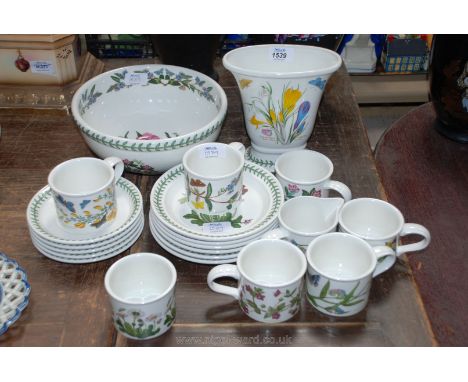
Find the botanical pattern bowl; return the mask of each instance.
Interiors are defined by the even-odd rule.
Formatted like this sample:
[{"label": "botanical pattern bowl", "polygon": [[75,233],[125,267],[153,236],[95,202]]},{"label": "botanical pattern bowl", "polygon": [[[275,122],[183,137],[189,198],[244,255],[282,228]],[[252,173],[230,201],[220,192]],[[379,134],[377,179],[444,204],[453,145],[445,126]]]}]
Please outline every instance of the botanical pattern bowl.
[{"label": "botanical pattern bowl", "polygon": [[224,91],[214,80],[196,71],[176,66],[151,64],[124,67],[98,75],[81,86],[74,95],[71,107],[73,117],[89,147],[100,157],[116,156],[123,160],[127,171],[145,174],[162,173],[180,162],[184,153],[192,146],[202,143],[215,141],[219,135],[227,110],[227,99]]}]

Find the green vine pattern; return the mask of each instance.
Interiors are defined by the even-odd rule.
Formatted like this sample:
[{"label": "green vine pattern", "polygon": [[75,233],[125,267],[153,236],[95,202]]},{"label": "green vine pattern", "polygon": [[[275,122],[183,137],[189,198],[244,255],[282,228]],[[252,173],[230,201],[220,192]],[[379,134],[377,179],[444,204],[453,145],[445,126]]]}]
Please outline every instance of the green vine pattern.
[{"label": "green vine pattern", "polygon": [[[319,295],[312,295],[307,290],[307,296],[312,305],[318,308],[320,308],[332,314],[339,315],[344,315],[350,313],[346,308],[366,302],[366,295],[368,294],[370,287],[370,283],[368,283],[356,294],[355,294],[360,284],[359,280],[349,292],[342,289],[330,289],[331,284],[329,280],[327,281],[320,290]],[[317,287],[320,279],[320,275],[308,275],[310,283]]]},{"label": "green vine pattern", "polygon": [[84,135],[94,141],[105,146],[124,151],[139,152],[159,152],[175,150],[181,148],[197,144],[215,134],[221,127],[225,117],[225,114],[220,121],[206,131],[185,137],[171,138],[162,142],[155,141],[149,142],[150,141],[134,142],[132,143],[126,140],[116,139],[110,139],[97,133],[92,132],[90,129],[80,125],[78,121],[75,120]]},{"label": "green vine pattern", "polygon": [[281,317],[281,313],[287,310],[290,315],[294,315],[299,309],[301,299],[300,288],[296,288],[291,291],[287,289],[284,293],[278,288],[273,294],[273,296],[276,300],[274,305],[266,305],[263,301],[265,300],[266,296],[264,289],[259,287],[252,286],[248,284],[244,284],[241,288],[239,302],[242,310],[247,314],[249,314],[251,310],[258,315],[262,315],[264,319],[268,319],[279,320]]},{"label": "green vine pattern", "polygon": [[120,331],[132,337],[142,339],[152,337],[158,334],[163,326],[170,327],[175,319],[176,314],[176,310],[173,297],[171,298],[167,305],[167,309],[163,318],[155,314],[145,315],[141,310],[120,308],[118,311],[114,313],[114,322]]},{"label": "green vine pattern", "polygon": [[[193,234],[194,232],[179,224],[169,218],[164,209],[164,202],[165,191],[169,184],[175,179],[181,176],[184,176],[184,169],[182,165],[179,165],[166,173],[165,175],[159,178],[153,189],[151,197],[151,203],[152,207],[159,217],[160,217],[169,224],[189,234]],[[257,176],[264,181],[272,193],[273,195],[273,203],[267,216],[255,226],[251,227],[252,230],[270,223],[272,219],[276,219],[284,199],[284,195],[281,188],[278,184],[276,178],[268,171],[252,163],[245,163],[244,170]],[[211,237],[212,235],[205,234],[197,231],[196,234],[201,237]],[[229,237],[234,237],[240,234],[234,231]]]},{"label": "green vine pattern", "polygon": [[[31,223],[34,228],[42,234],[49,238],[54,239],[58,239],[58,238],[43,230],[40,224],[39,219],[39,210],[43,203],[52,197],[52,192],[49,187],[47,190],[41,193],[33,200],[30,208],[28,208],[28,214],[30,218]],[[124,190],[131,198],[133,206],[133,210],[131,215],[123,226],[127,226],[128,221],[133,221],[135,217],[140,210],[142,201],[141,199],[141,195],[136,187],[130,182],[124,178],[120,178],[117,183],[118,187]],[[72,242],[78,242],[81,240],[71,240],[67,239],[67,241]]]},{"label": "green vine pattern", "polygon": [[251,150],[248,150],[247,153],[247,159],[252,162],[260,166],[268,169],[269,168],[274,168],[275,164],[275,162],[270,160],[264,160],[256,158],[251,155]]}]

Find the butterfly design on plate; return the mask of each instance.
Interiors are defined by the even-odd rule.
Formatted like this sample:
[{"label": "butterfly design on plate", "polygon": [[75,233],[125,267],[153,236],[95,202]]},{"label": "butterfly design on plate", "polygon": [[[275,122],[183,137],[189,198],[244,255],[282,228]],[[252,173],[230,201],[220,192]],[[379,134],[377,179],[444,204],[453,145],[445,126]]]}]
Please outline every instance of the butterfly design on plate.
[{"label": "butterfly design on plate", "polygon": [[309,84],[317,87],[321,90],[323,90],[326,84],[326,80],[321,78],[322,77],[319,77],[309,81]]},{"label": "butterfly design on plate", "polygon": [[56,200],[72,213],[76,212],[76,211],[72,202],[68,201],[67,201],[60,195],[56,195]]}]

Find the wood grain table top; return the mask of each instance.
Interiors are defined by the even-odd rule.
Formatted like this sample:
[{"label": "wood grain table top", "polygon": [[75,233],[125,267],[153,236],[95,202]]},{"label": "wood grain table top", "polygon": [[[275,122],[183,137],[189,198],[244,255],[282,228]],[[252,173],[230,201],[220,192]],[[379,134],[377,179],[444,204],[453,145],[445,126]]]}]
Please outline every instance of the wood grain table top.
[{"label": "wood grain table top", "polygon": [[[274,346],[430,346],[436,344],[410,269],[405,258],[400,259],[391,270],[374,279],[368,307],[356,316],[345,318],[333,318],[320,314],[303,297],[300,312],[288,322],[272,325],[255,322],[242,313],[237,302],[228,296],[214,293],[207,287],[206,276],[212,266],[191,263],[169,254],[159,246],[150,233],[148,225],[149,195],[157,177],[124,173],[125,177],[137,185],[143,196],[146,218],[145,228],[139,240],[128,250],[114,258],[91,264],[74,265],[56,262],[45,257],[36,250],[30,239],[25,214],[27,204],[35,193],[46,184],[49,171],[61,161],[80,156],[93,156],[73,122],[71,116],[58,111],[22,110],[0,109],[2,132],[0,146],[0,250],[18,261],[27,272],[32,289],[29,304],[18,321],[0,338],[0,346],[221,346],[247,345]],[[155,340],[141,341],[129,340],[116,332],[111,321],[111,310],[103,283],[105,272],[116,260],[129,254],[143,251],[162,254],[172,261],[178,272],[176,291],[177,315],[176,322],[169,332]],[[343,66],[329,81],[320,106],[314,131],[307,146],[326,155],[335,163],[333,178],[347,184],[353,192],[353,197],[386,197],[376,169],[373,157],[348,75]],[[242,141],[246,146],[250,143],[245,130],[239,91],[232,76],[217,62],[216,68],[220,75],[220,83],[228,96],[228,114],[219,138],[221,142]],[[143,62],[142,60],[110,60],[106,62],[108,68]]]}]

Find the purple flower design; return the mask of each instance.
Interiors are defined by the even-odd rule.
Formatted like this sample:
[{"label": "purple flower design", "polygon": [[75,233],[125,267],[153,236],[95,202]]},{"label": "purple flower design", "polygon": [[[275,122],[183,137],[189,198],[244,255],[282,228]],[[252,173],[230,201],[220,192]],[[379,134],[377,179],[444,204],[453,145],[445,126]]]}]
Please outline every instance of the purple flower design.
[{"label": "purple flower design", "polygon": [[296,193],[300,191],[300,187],[299,189],[298,185],[294,184],[288,184],[288,190],[292,193]]},{"label": "purple flower design", "polygon": [[280,318],[280,313],[278,312],[276,312],[272,314],[272,319],[276,319],[275,320]]},{"label": "purple flower design", "polygon": [[274,297],[278,297],[281,293],[281,292],[278,288],[274,293]]},{"label": "purple flower design", "polygon": [[156,135],[149,132],[145,132],[137,137],[137,140],[156,140],[160,139],[160,137]]}]

